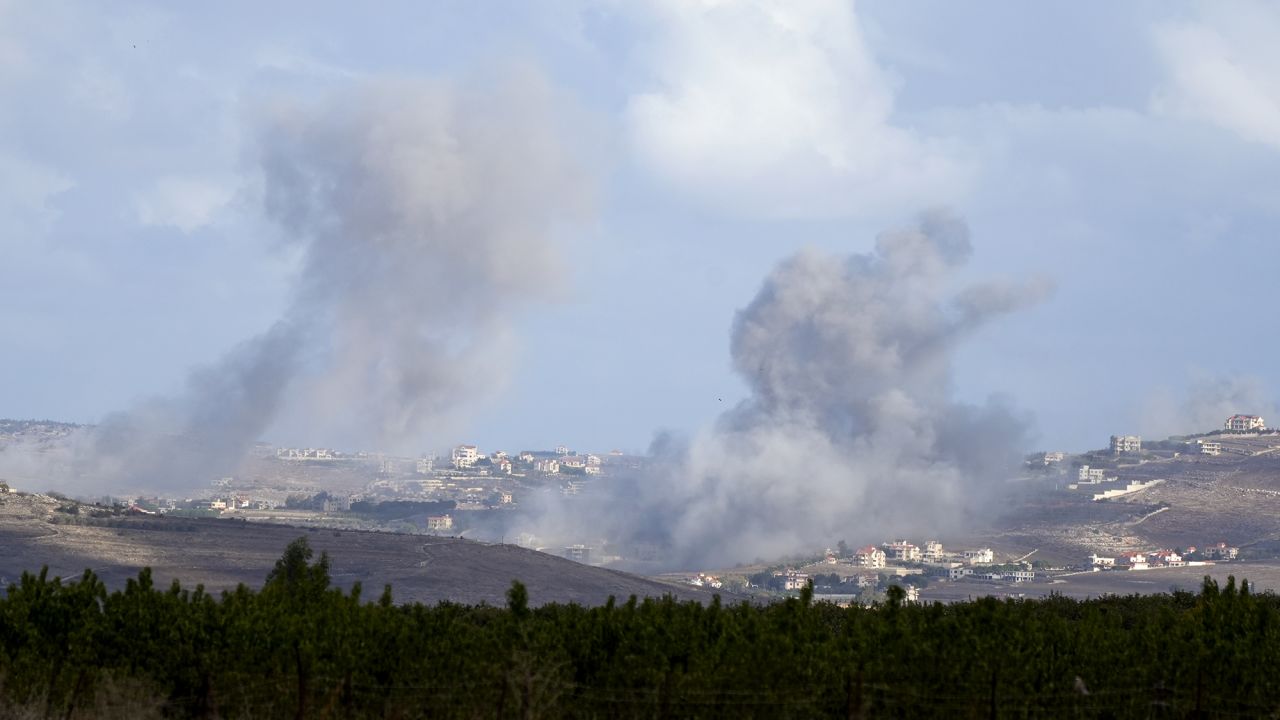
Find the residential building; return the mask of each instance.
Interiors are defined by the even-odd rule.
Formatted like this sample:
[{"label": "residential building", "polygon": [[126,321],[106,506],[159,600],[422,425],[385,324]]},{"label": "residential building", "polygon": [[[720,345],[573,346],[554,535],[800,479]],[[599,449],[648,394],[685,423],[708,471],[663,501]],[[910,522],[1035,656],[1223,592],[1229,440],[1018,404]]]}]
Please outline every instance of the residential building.
[{"label": "residential building", "polygon": [[1226,430],[1236,432],[1245,432],[1265,429],[1265,423],[1262,417],[1251,415],[1241,415],[1237,414],[1230,417],[1225,421],[1224,426]]},{"label": "residential building", "polygon": [[899,540],[884,544],[882,547],[888,559],[904,562],[920,562],[922,554],[919,547],[904,540]]},{"label": "residential building", "polygon": [[1112,435],[1110,438],[1110,448],[1113,455],[1141,453],[1141,436],[1126,435],[1122,436]]},{"label": "residential building", "polygon": [[444,531],[453,529],[453,521],[451,516],[446,515],[440,516],[429,516],[427,519],[427,530],[432,531]]},{"label": "residential building", "polygon": [[1086,484],[1098,484],[1102,482],[1106,479],[1104,469],[1096,468],[1092,468],[1087,465],[1082,465],[1078,470],[1077,478],[1079,483]]},{"label": "residential building", "polygon": [[965,562],[970,565],[989,564],[994,563],[994,554],[992,549],[988,548],[979,548],[981,549],[967,550],[963,551],[963,557]]},{"label": "residential building", "polygon": [[580,563],[589,563],[591,557],[592,547],[581,544],[577,544],[564,548],[564,557]]},{"label": "residential building", "polygon": [[1016,583],[1019,582],[1029,582],[1034,580],[1035,572],[1031,570],[1019,569],[1005,574],[1006,579],[1009,579]]},{"label": "residential building", "polygon": [[1150,565],[1146,554],[1141,552],[1131,552],[1121,554],[1117,559],[1117,566],[1122,566],[1132,570],[1142,570],[1149,569]]},{"label": "residential building", "polygon": [[479,454],[476,446],[472,445],[460,445],[453,449],[451,458],[453,466],[457,469],[465,469],[473,467],[479,459]]},{"label": "residential building", "polygon": [[856,585],[859,589],[872,588],[876,587],[879,582],[879,577],[877,574],[869,573],[863,573],[856,576],[855,581]]},{"label": "residential building", "polygon": [[1150,564],[1161,565],[1172,567],[1180,567],[1186,564],[1184,558],[1178,553],[1169,549],[1157,551],[1149,554],[1148,560]]},{"label": "residential building", "polygon": [[1217,456],[1221,454],[1222,450],[1222,446],[1220,442],[1214,441],[1198,440],[1196,443],[1198,453],[1202,455]]},{"label": "residential building", "polygon": [[970,575],[974,572],[971,568],[962,566],[960,567],[955,567],[947,569],[947,576],[949,580],[958,580]]},{"label": "residential building", "polygon": [[1224,542],[1219,543],[1205,548],[1203,552],[1204,556],[1211,559],[1222,560],[1234,560],[1238,558],[1239,548],[1229,546]]},{"label": "residential building", "polygon": [[788,591],[803,589],[809,582],[809,575],[805,573],[801,573],[794,570],[788,569],[785,574],[784,581],[784,589]]},{"label": "residential building", "polygon": [[874,546],[867,546],[857,550],[854,555],[854,564],[860,567],[869,568],[885,568],[887,557],[884,551]]},{"label": "residential building", "polygon": [[836,552],[830,548],[826,548],[824,555],[824,562],[827,564],[837,564],[838,560],[838,557]]},{"label": "residential building", "polygon": [[935,563],[942,562],[945,558],[945,554],[943,546],[941,542],[937,540],[927,540],[921,559],[925,562]]}]

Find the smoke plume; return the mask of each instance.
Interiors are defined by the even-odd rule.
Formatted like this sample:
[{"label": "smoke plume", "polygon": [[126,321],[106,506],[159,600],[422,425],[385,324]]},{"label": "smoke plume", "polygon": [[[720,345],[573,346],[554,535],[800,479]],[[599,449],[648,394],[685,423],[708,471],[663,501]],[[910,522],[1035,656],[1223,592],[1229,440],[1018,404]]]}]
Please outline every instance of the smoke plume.
[{"label": "smoke plume", "polygon": [[1253,376],[1219,376],[1201,372],[1192,375],[1182,393],[1176,393],[1166,388],[1157,389],[1148,397],[1143,410],[1142,428],[1146,436],[1154,439],[1177,435],[1209,432],[1222,429],[1225,419],[1236,414],[1260,415],[1271,424],[1277,412],[1276,403],[1261,379]]},{"label": "smoke plume", "polygon": [[385,449],[423,446],[423,433],[455,420],[457,414],[502,385],[511,348],[510,315],[556,290],[558,233],[590,205],[584,162],[569,149],[555,92],[535,74],[521,73],[494,83],[459,87],[415,81],[369,82],[319,101],[275,104],[258,121],[256,166],[266,213],[303,258],[289,310],[268,332],[249,340],[223,358],[192,373],[182,394],[148,401],[35,454],[18,447],[0,453],[0,469],[43,476],[53,488],[75,490],[174,489],[200,485],[238,466],[249,446],[281,416],[308,419],[307,436],[336,437]]},{"label": "smoke plume", "polygon": [[1021,455],[1026,421],[997,399],[977,407],[952,400],[950,374],[954,349],[971,333],[995,317],[1037,301],[1047,290],[1044,284],[983,283],[953,290],[955,273],[970,258],[971,247],[966,224],[944,210],[925,213],[914,227],[881,235],[872,253],[841,258],[809,249],[782,262],[734,321],[730,344],[733,366],[750,388],[750,397],[684,446],[663,437],[655,466],[638,477],[604,481],[580,502],[593,505],[588,511],[568,503],[547,509],[534,533],[662,544],[672,566],[719,565],[810,550],[841,538],[864,539],[905,532],[939,533],[966,524],[1011,474]]}]

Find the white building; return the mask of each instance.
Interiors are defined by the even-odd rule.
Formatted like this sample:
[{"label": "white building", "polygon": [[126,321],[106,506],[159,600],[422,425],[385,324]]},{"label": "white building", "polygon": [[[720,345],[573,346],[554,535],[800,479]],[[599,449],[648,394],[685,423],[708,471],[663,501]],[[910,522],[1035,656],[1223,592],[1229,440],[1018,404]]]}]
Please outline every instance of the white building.
[{"label": "white building", "polygon": [[1016,583],[1019,582],[1029,582],[1034,580],[1035,572],[1031,570],[1022,570],[1016,570],[1008,573],[1004,576]]},{"label": "white building", "polygon": [[1212,456],[1217,456],[1221,454],[1222,450],[1222,446],[1220,442],[1215,441],[1197,440],[1196,443],[1198,454]]},{"label": "white building", "polygon": [[979,548],[981,549],[967,550],[963,551],[963,557],[965,562],[970,565],[989,564],[994,563],[994,554],[992,549],[988,548]]},{"label": "white building", "polygon": [[794,570],[789,570],[785,573],[784,584],[784,589],[789,591],[802,589],[809,583],[809,575],[805,573],[801,573]]},{"label": "white building", "polygon": [[460,445],[453,449],[451,458],[454,467],[458,469],[470,468],[473,467],[480,457],[476,446],[472,445]]},{"label": "white building", "polygon": [[927,541],[923,552],[920,558],[925,562],[935,563],[942,562],[945,558],[945,552],[942,543],[936,539]]},{"label": "white building", "polygon": [[922,554],[919,547],[904,540],[899,540],[884,544],[882,547],[888,559],[904,562],[917,562],[921,560]]},{"label": "white building", "polygon": [[961,579],[972,574],[973,570],[967,567],[955,567],[947,569],[947,575],[948,579],[953,581]]},{"label": "white building", "polygon": [[1141,436],[1125,435],[1124,436],[1112,435],[1110,438],[1110,447],[1112,454],[1118,455],[1120,454],[1141,453]]},{"label": "white building", "polygon": [[427,529],[430,531],[443,531],[453,529],[453,521],[451,516],[447,515],[441,516],[429,516],[427,519]]},{"label": "white building", "polygon": [[1242,432],[1260,430],[1265,429],[1265,423],[1262,417],[1250,415],[1233,415],[1225,421],[1224,426],[1226,430],[1236,432]]},{"label": "white building", "polygon": [[1114,568],[1116,564],[1116,558],[1112,557],[1103,557],[1096,554],[1091,554],[1088,559],[1090,567],[1096,570]]},{"label": "white building", "polygon": [[1086,484],[1099,484],[1105,480],[1105,469],[1093,468],[1087,465],[1082,465],[1078,470],[1077,478],[1079,483]]},{"label": "white building", "polygon": [[1186,564],[1182,556],[1178,553],[1172,550],[1162,550],[1151,553],[1148,558],[1149,563],[1174,567],[1180,567]]},{"label": "white building", "polygon": [[884,568],[886,565],[886,553],[882,550],[873,546],[867,546],[857,550],[854,555],[854,564],[860,567],[871,568]]},{"label": "white building", "polygon": [[1149,569],[1150,565],[1146,554],[1141,552],[1132,552],[1122,554],[1118,559],[1117,565],[1124,566],[1131,570],[1142,570]]},{"label": "white building", "polygon": [[592,548],[583,544],[576,544],[564,548],[564,557],[571,560],[581,563],[590,563],[592,552]]}]

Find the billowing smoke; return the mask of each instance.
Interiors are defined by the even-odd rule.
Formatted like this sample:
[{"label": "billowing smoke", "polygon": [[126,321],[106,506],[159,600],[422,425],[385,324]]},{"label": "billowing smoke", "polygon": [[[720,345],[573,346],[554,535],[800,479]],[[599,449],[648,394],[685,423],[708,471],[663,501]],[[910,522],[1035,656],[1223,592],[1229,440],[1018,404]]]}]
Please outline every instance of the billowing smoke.
[{"label": "billowing smoke", "polygon": [[638,477],[601,481],[588,496],[547,508],[533,531],[547,537],[573,536],[662,545],[672,566],[717,565],[810,550],[844,537],[854,541],[907,532],[940,533],[969,523],[1011,475],[1021,456],[1026,421],[997,399],[979,407],[954,401],[950,390],[952,357],[957,345],[992,318],[1035,302],[1047,292],[1046,284],[986,283],[955,289],[953,275],[971,256],[966,224],[944,210],[924,214],[916,226],[881,235],[873,253],[842,258],[808,249],[780,263],[732,325],[731,351],[734,367],[750,387],[750,397],[684,446],[663,437],[654,468]]},{"label": "billowing smoke", "polygon": [[253,441],[282,416],[308,419],[303,433],[388,449],[423,446],[425,432],[446,423],[503,384],[511,349],[508,317],[556,290],[558,235],[590,205],[585,165],[561,134],[569,127],[553,90],[536,75],[523,73],[497,82],[460,87],[414,81],[370,82],[320,101],[280,104],[263,113],[257,132],[258,168],[266,213],[300,251],[302,262],[287,314],[267,332],[242,344],[219,361],[191,373],[183,394],[147,402],[34,455],[17,447],[0,454],[0,471],[48,479],[48,486],[77,491],[184,488],[202,484],[236,467]]},{"label": "billowing smoke", "polygon": [[1221,429],[1226,419],[1235,414],[1261,415],[1270,424],[1274,424],[1277,412],[1276,402],[1261,379],[1253,376],[1221,376],[1204,373],[1192,374],[1183,392],[1176,393],[1166,388],[1157,390],[1148,397],[1143,411],[1142,428],[1146,436],[1155,439],[1169,436],[1208,432]]}]

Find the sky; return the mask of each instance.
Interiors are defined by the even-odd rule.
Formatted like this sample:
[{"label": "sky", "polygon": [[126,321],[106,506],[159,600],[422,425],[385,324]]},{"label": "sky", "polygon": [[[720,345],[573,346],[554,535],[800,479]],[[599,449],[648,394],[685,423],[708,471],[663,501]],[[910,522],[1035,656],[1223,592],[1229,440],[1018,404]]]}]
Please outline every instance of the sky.
[{"label": "sky", "polygon": [[[1163,435],[1206,430],[1222,412],[1272,413],[1278,384],[1272,280],[1280,263],[1280,45],[1280,9],[1267,3],[776,2],[386,2],[371,11],[350,3],[32,3],[0,2],[0,416],[92,422],[181,390],[193,375],[305,309],[318,267],[300,232],[322,237],[331,228],[280,211],[273,126],[351,116],[301,149],[320,170],[366,160],[386,122],[359,125],[364,102],[394,117],[420,118],[450,141],[487,143],[542,173],[498,188],[501,217],[468,286],[425,257],[423,280],[457,292],[405,292],[407,310],[445,330],[450,351],[475,354],[467,376],[449,375],[448,408],[383,448],[339,407],[288,400],[330,392],[333,384],[294,382],[261,434],[270,443],[429,452],[466,441],[488,448],[645,449],[657,432],[696,433],[750,394],[730,357],[730,329],[776,265],[804,248],[839,255],[871,252],[881,234],[911,225],[920,214],[942,206],[966,221],[974,250],[959,279],[1000,278],[1047,289],[1037,301],[982,326],[958,348],[947,378],[956,399],[979,404],[995,397],[1027,418],[1033,448],[1077,450],[1105,446],[1108,434]],[[431,101],[470,108],[461,120],[434,123]],[[428,152],[387,166],[405,174],[438,160]],[[433,202],[457,189],[444,182],[416,188]],[[500,300],[481,304],[488,283],[498,283]],[[531,86],[539,99],[529,114],[523,93]],[[509,105],[484,101],[503,92],[517,96]],[[535,223],[528,239],[508,226]]]}]

